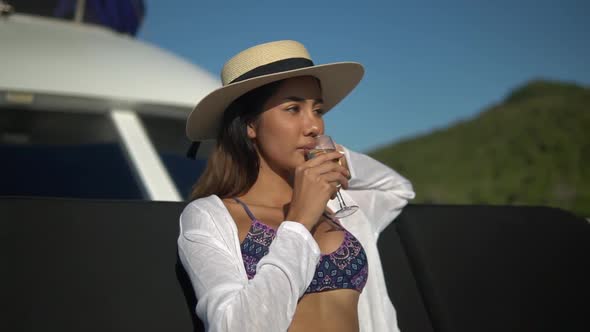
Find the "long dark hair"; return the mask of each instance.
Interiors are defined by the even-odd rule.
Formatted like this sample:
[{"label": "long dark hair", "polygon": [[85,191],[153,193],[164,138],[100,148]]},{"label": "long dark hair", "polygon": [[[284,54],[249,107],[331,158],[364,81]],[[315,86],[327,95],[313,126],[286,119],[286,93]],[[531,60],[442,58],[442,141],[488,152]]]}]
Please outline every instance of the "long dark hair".
[{"label": "long dark hair", "polygon": [[257,179],[260,165],[259,157],[254,144],[247,134],[247,127],[251,124],[256,124],[264,110],[264,105],[278,89],[282,81],[276,81],[250,91],[237,99],[225,110],[217,137],[216,145],[208,160],[206,168],[193,188],[191,195],[191,200],[196,199],[214,194],[222,198],[239,196],[247,192],[253,185]]}]

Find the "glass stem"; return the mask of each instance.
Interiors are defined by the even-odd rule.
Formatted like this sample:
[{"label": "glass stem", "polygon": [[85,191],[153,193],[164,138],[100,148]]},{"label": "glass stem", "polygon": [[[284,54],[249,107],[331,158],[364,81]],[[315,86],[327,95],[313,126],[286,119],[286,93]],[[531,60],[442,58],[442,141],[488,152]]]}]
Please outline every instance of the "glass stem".
[{"label": "glass stem", "polygon": [[339,189],[337,192],[337,196],[339,203],[341,209],[347,205],[344,202],[343,197],[342,199]]}]

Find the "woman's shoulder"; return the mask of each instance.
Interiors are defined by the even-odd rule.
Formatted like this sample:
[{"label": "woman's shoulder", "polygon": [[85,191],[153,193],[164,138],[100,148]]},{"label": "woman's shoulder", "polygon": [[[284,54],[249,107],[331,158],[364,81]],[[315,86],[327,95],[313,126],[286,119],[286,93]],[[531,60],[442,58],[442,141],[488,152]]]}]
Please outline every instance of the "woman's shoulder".
[{"label": "woman's shoulder", "polygon": [[185,223],[188,222],[203,222],[204,219],[209,220],[214,222],[219,219],[227,217],[227,210],[219,197],[215,195],[205,197],[194,200],[187,204],[181,214],[181,222]]},{"label": "woman's shoulder", "polygon": [[218,196],[214,195],[197,199],[187,204],[180,217],[180,229],[179,244],[182,245],[186,244],[185,239],[192,243],[199,243],[216,247],[223,250],[229,251],[231,255],[238,257],[239,247],[236,252],[234,243],[236,235],[235,226],[231,220],[231,217],[225,208],[224,204]]},{"label": "woman's shoulder", "polygon": [[210,195],[210,196],[199,198],[192,201],[188,203],[184,210],[189,209],[205,210],[214,211],[219,210],[224,208],[221,198],[216,195]]}]

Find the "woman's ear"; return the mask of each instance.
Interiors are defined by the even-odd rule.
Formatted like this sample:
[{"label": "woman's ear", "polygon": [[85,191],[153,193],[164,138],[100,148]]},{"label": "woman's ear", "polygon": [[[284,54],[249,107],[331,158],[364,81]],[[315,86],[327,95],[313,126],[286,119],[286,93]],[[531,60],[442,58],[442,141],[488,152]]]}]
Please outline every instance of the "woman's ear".
[{"label": "woman's ear", "polygon": [[256,138],[256,130],[255,125],[253,122],[247,125],[247,132],[248,138],[252,139]]}]

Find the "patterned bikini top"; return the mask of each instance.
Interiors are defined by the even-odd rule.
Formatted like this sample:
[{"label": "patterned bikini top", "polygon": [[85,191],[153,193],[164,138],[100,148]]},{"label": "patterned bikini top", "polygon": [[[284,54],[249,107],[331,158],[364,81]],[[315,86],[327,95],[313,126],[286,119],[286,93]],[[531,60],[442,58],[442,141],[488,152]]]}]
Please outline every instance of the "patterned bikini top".
[{"label": "patterned bikini top", "polygon": [[[368,267],[366,254],[360,242],[348,231],[344,229],[345,233],[344,239],[340,247],[330,254],[322,254],[316,268],[313,279],[305,292],[306,294],[336,289],[351,289],[361,292],[366,283],[368,275]],[[235,201],[242,205],[252,222],[250,229],[241,245],[242,256],[248,279],[252,279],[256,273],[256,266],[259,260],[267,254],[271,243],[275,237],[275,230],[269,226],[256,219],[246,204],[234,197]]]}]

